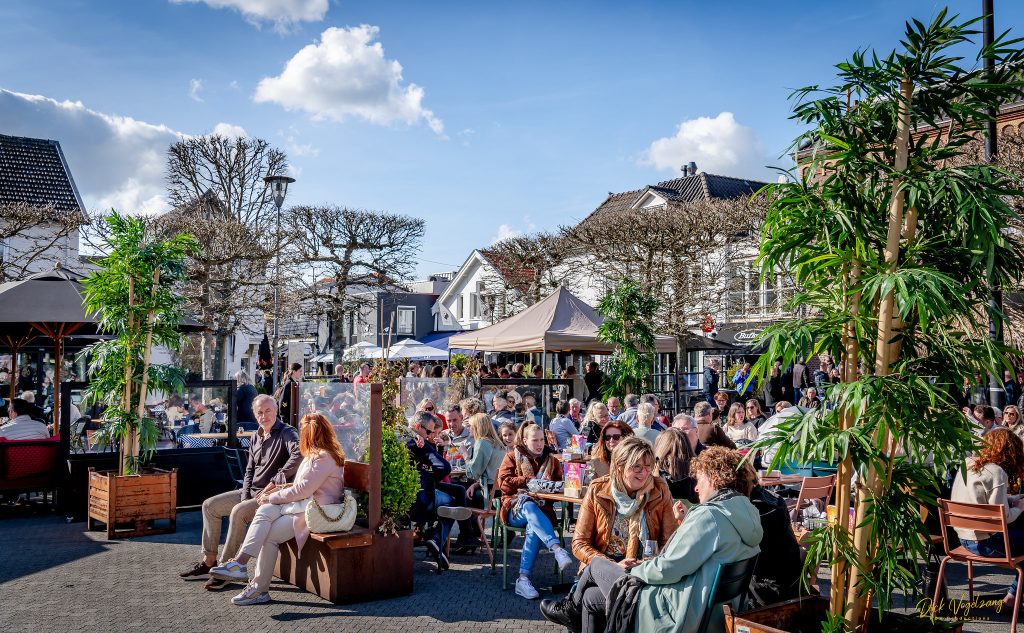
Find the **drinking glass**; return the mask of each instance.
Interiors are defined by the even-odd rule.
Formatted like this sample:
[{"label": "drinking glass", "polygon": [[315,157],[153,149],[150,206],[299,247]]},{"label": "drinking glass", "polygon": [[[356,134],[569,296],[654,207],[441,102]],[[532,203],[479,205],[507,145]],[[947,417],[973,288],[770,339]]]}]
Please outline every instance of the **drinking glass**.
[{"label": "drinking glass", "polygon": [[658,553],[658,541],[651,539],[649,539],[644,542],[644,547],[643,556],[644,560],[654,558]]}]

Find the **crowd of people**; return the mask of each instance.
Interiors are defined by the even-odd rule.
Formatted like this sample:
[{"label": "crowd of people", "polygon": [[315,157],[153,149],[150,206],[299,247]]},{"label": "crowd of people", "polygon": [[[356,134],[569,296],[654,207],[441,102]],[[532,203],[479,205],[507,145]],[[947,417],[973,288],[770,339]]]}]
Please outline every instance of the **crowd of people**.
[{"label": "crowd of people", "polygon": [[[704,614],[706,593],[720,564],[758,557],[750,592],[756,603],[765,604],[795,597],[800,592],[802,564],[786,501],[761,485],[752,460],[742,460],[752,443],[786,412],[829,406],[812,382],[781,391],[770,405],[749,375],[734,382],[735,390],[714,389],[691,410],[668,417],[655,394],[627,394],[621,398],[556,398],[549,415],[537,404],[542,394],[526,388],[499,387],[442,407],[443,397],[422,397],[409,419],[404,443],[421,480],[410,518],[439,573],[449,569],[449,555],[469,554],[482,545],[482,533],[472,510],[497,507],[496,519],[525,534],[514,593],[529,600],[541,597],[530,577],[544,549],[551,553],[558,569],[579,571],[573,589],[561,599],[540,602],[543,616],[574,631],[690,631]],[[296,510],[307,499],[336,504],[343,491],[345,455],[334,422],[320,413],[305,415],[298,431],[279,420],[279,401],[260,394],[251,401],[257,425],[242,489],[209,498],[203,506],[202,558],[181,576],[209,575],[206,586],[214,589],[233,581],[247,584],[231,601],[241,605],[269,601],[269,579],[280,543],[293,537],[301,544],[309,533]],[[1024,425],[1017,405],[998,410],[982,403],[964,409],[983,446],[950,481],[952,500],[1004,505],[1010,523],[1024,513]],[[553,505],[530,493],[539,482],[561,482],[566,452],[585,438],[588,477],[569,547],[563,546]],[[965,549],[984,555],[998,555],[1004,546],[1001,536],[962,529],[958,535]],[[1024,531],[1011,527],[1011,553],[1024,555]],[[222,518],[229,517],[227,541],[220,547],[220,526]],[[1005,595],[1008,606],[1018,596],[1015,583]],[[823,362],[821,370],[803,372],[829,375],[833,369]],[[256,559],[254,579],[249,582],[249,562]],[[777,365],[779,377],[798,375]],[[510,377],[522,367],[498,368]],[[448,547],[457,523],[458,535]]]}]

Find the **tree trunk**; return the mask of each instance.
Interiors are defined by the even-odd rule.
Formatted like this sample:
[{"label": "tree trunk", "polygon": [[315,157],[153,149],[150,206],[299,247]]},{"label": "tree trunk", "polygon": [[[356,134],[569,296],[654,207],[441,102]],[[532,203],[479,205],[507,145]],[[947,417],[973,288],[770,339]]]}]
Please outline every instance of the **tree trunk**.
[{"label": "tree trunk", "polygon": [[[130,355],[126,360],[125,367],[125,383],[121,410],[126,413],[131,410],[132,374],[132,359]],[[122,437],[121,444],[120,475],[127,475],[130,470],[130,456],[133,450],[132,437]],[[132,331],[134,327],[134,316],[132,311],[135,303],[134,279],[128,278],[128,307],[127,330]]]},{"label": "tree trunk", "polygon": [[[873,573],[870,563],[876,543],[871,542],[871,525],[862,525],[873,495],[880,495],[882,491],[882,481],[876,468],[872,465],[868,469],[863,481],[858,486],[856,520],[853,545],[858,556],[861,569],[851,568],[847,599],[846,621],[851,630],[860,625],[867,612],[869,595],[858,595],[858,587],[861,573]],[[878,377],[888,376],[896,349],[892,342],[895,331],[895,304],[894,291],[890,291],[879,304],[878,309],[875,368],[873,373]],[[903,232],[905,195],[901,190],[901,179],[895,178],[892,185],[892,195],[889,211],[889,223],[884,254],[888,272],[896,272],[900,251],[900,239]],[[894,169],[898,172],[907,171],[910,136],[910,106],[914,86],[905,74],[901,82],[901,102],[899,106],[898,134]],[[879,445],[889,445],[888,433],[884,432],[882,437],[874,438]]]},{"label": "tree trunk", "polygon": [[204,330],[201,337],[201,352],[202,376],[203,380],[214,380],[214,353],[215,339],[213,333]]},{"label": "tree trunk", "polygon": [[[679,387],[684,379],[688,366],[688,352],[686,342],[689,334],[685,333],[676,336],[676,352],[677,356],[676,369],[676,384],[677,386],[676,393],[679,393]],[[675,405],[677,414],[681,410],[680,403],[676,401]]]},{"label": "tree trunk", "polygon": [[[138,424],[141,425],[146,413],[145,409],[149,376],[148,373],[151,355],[152,343],[152,334],[155,318],[155,306],[150,304],[146,322],[145,341],[143,351],[141,384],[139,390],[139,398],[136,412]],[[137,425],[132,434],[132,447],[135,452],[131,457],[138,457],[140,429]],[[158,267],[154,272],[151,296],[156,294],[160,276],[160,271]]]},{"label": "tree trunk", "polygon": [[330,342],[333,354],[333,360],[335,365],[342,363],[347,334],[346,330],[344,312],[338,314],[331,313],[331,340]]}]

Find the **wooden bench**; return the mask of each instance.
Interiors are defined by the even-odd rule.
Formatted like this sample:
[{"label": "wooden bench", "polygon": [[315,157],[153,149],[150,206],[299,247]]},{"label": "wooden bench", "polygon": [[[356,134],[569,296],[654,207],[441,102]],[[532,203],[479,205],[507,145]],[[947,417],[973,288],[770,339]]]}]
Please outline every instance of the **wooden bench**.
[{"label": "wooden bench", "polygon": [[365,520],[360,520],[350,532],[323,534],[312,533],[303,548],[301,557],[297,556],[297,546],[294,539],[281,544],[275,576],[337,604],[358,602],[409,595],[413,588],[413,538],[411,530],[402,531],[396,536],[384,536],[378,532],[381,520],[381,385],[371,385],[370,464],[347,460],[344,474],[346,487],[357,493],[365,492],[368,498]]}]

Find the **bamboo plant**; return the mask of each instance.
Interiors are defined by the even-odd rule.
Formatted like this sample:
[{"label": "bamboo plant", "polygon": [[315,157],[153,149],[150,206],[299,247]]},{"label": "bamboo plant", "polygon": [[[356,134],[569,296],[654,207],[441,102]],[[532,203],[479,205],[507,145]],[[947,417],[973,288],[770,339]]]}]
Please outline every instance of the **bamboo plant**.
[{"label": "bamboo plant", "polygon": [[185,374],[180,368],[151,363],[153,345],[158,345],[173,351],[180,350],[184,337],[179,330],[182,300],[176,286],[186,279],[186,256],[196,245],[188,234],[159,241],[148,234],[144,220],[113,213],[103,219],[108,229],[105,239],[106,255],[98,261],[99,268],[84,280],[86,312],[97,316],[102,330],[113,337],[88,346],[82,353],[88,360],[89,385],[85,394],[87,401],[105,403],[107,424],[102,431],[110,443],[116,442],[120,448],[119,475],[138,474],[155,449],[159,432],[154,420],[148,417],[145,404],[149,392],[177,393],[183,389]]},{"label": "bamboo plant", "polygon": [[597,307],[598,312],[606,318],[597,331],[597,341],[615,346],[615,350],[606,363],[602,395],[622,397],[629,393],[640,393],[648,382],[651,375],[656,338],[653,322],[658,306],[658,301],[633,281],[625,280],[601,299]]},{"label": "bamboo plant", "polygon": [[[790,462],[837,462],[838,522],[814,531],[808,564],[812,569],[824,558],[832,564],[830,615],[823,630],[856,630],[864,623],[873,597],[884,611],[897,591],[909,592],[917,579],[916,561],[924,555],[927,534],[921,510],[933,510],[945,467],[962,463],[976,441],[952,394],[976,371],[1000,375],[1012,350],[987,338],[989,318],[1001,325],[1004,315],[988,306],[992,289],[1020,282],[1024,250],[1009,224],[1018,220],[1006,197],[1019,195],[1007,173],[987,164],[961,165],[968,143],[977,138],[1002,103],[1021,98],[1019,40],[1001,37],[968,65],[960,53],[975,50],[976,20],[964,21],[943,11],[929,24],[909,21],[900,48],[884,56],[860,50],[838,66],[839,85],[829,88],[809,87],[796,91],[794,119],[809,128],[793,144],[801,170],[791,181],[766,187],[771,202],[763,229],[759,260],[762,274],[790,270],[798,288],[790,306],[811,316],[768,327],[762,337],[766,350],[754,370],[763,380],[776,358],[787,364],[810,354],[829,354],[841,364],[844,381],[827,389],[828,406],[789,418],[756,444],[777,449],[771,468]],[[995,57],[996,69],[987,75],[980,62],[986,54]],[[851,506],[855,517],[851,530],[846,519]]]}]

